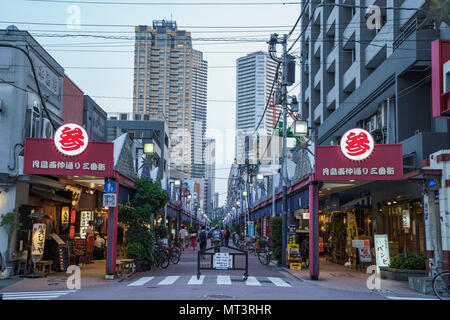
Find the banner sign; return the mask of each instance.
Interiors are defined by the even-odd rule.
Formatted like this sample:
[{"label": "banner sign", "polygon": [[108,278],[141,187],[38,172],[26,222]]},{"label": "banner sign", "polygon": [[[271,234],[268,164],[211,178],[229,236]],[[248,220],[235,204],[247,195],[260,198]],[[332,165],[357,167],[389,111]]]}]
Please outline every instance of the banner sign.
[{"label": "banner sign", "polygon": [[231,269],[232,267],[232,257],[228,254],[230,253],[215,253],[214,255],[213,264],[213,268],[222,270],[225,269]]},{"label": "banner sign", "polygon": [[253,236],[254,236],[255,230],[254,225],[254,221],[248,221],[248,235]]},{"label": "banner sign", "polygon": [[43,223],[35,223],[34,225],[33,223],[32,240],[32,256],[42,256],[44,253],[44,249],[46,234],[46,225]]},{"label": "banner sign", "polygon": [[362,248],[358,248],[359,260],[362,263],[370,263],[372,262],[372,258],[370,250],[370,247],[360,247]]},{"label": "banner sign", "polygon": [[432,112],[434,117],[450,118],[450,80],[448,75],[450,72],[450,40],[446,39],[439,39],[431,42],[431,60],[432,70],[431,74],[432,78]]},{"label": "banner sign", "polygon": [[355,248],[359,248],[370,247],[370,241],[368,240],[352,240],[352,247]]},{"label": "banner sign", "polygon": [[[369,156],[363,160],[351,160],[343,154],[340,146],[315,146],[315,159],[316,169],[315,178],[320,181],[361,180],[395,180],[403,178],[403,157],[401,144],[378,144],[373,146],[373,150]],[[356,151],[351,154],[356,154]]]},{"label": "banner sign", "polygon": [[388,237],[387,234],[379,234],[374,235],[374,243],[375,253],[376,259],[377,271],[379,274],[379,267],[382,266],[389,266],[390,262],[389,249]]},{"label": "banner sign", "polygon": [[110,142],[104,142],[90,141],[83,152],[77,155],[70,156],[58,151],[53,139],[31,138],[27,137],[25,140],[24,163],[23,174],[58,175],[70,175],[87,176],[108,177],[113,175],[113,151],[114,145]]},{"label": "banner sign", "polygon": [[287,244],[295,244],[296,242],[296,228],[295,224],[291,224],[287,226]]}]

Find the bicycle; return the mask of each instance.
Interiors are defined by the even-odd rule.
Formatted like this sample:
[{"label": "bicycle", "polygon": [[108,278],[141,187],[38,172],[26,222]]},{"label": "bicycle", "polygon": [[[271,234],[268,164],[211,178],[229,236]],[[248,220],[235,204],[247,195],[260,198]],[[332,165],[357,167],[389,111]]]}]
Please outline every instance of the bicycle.
[{"label": "bicycle", "polygon": [[260,248],[257,252],[258,259],[260,263],[267,266],[271,262],[272,254],[270,247],[270,238],[268,237],[266,238],[260,238],[259,242],[259,246]]},{"label": "bicycle", "polygon": [[433,291],[436,296],[441,300],[450,300],[450,270],[441,271],[439,267],[435,266],[434,260],[435,259],[431,258],[428,260],[432,278],[433,276],[432,285]]}]

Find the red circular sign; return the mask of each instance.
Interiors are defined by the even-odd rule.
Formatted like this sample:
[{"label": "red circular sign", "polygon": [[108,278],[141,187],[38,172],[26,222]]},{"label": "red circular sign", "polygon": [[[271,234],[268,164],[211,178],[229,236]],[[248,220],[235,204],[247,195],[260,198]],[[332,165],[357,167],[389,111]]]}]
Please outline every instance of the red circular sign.
[{"label": "red circular sign", "polygon": [[346,132],[342,137],[340,143],[341,150],[344,155],[349,159],[358,161],[366,159],[373,151],[375,143],[373,138],[369,132],[363,129],[359,128],[355,128]]},{"label": "red circular sign", "polygon": [[67,123],[69,124],[64,124],[57,129],[54,136],[54,142],[57,149],[63,154],[69,156],[75,156],[81,154],[85,150],[87,146],[89,141],[87,132],[82,126],[71,123]]}]

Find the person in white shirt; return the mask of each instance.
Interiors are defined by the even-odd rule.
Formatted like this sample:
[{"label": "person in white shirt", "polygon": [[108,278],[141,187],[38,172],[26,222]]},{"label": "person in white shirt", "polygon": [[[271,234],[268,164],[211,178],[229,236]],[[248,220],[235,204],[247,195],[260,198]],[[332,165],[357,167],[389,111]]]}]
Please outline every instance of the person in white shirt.
[{"label": "person in white shirt", "polygon": [[186,229],[183,226],[180,230],[180,235],[182,250],[184,251],[186,244],[186,238],[188,234]]},{"label": "person in white shirt", "polygon": [[99,234],[96,234],[96,238],[94,242],[94,257],[98,259],[104,259],[105,246],[106,242]]}]

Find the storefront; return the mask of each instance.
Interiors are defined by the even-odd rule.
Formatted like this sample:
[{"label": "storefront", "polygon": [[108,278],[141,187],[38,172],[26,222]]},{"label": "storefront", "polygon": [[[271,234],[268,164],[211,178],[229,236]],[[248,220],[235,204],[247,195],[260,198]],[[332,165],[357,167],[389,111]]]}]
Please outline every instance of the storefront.
[{"label": "storefront", "polygon": [[[54,270],[64,271],[69,264],[88,262],[93,255],[86,252],[92,250],[92,241],[86,240],[86,230],[91,222],[92,229],[106,239],[106,275],[114,275],[116,263],[117,245],[123,243],[125,230],[118,226],[118,204],[125,205],[129,203],[132,196],[134,171],[133,162],[127,161],[131,153],[126,136],[111,142],[89,141],[87,134],[82,127],[74,124],[64,124],[56,131],[54,139],[25,138],[24,170],[24,178],[29,180],[29,192],[27,204],[19,208],[20,218],[23,223],[23,230],[19,231],[16,241],[20,254],[20,260],[33,261],[52,260]],[[29,242],[33,237],[33,225],[41,223],[45,226],[46,239],[41,251],[40,257],[30,257],[30,248],[34,245]],[[113,205],[104,207],[105,181],[110,181],[116,187],[108,193],[113,196]],[[131,167],[126,166],[131,163]]]}]

